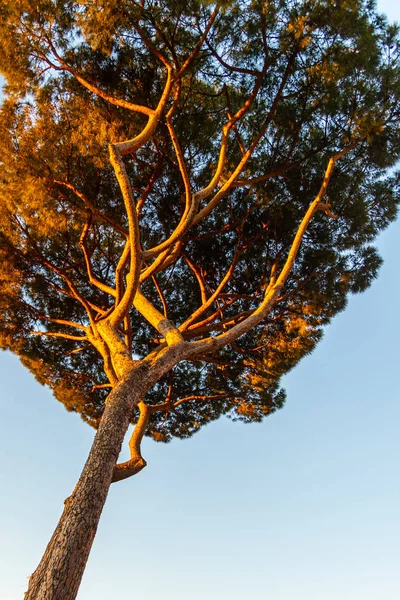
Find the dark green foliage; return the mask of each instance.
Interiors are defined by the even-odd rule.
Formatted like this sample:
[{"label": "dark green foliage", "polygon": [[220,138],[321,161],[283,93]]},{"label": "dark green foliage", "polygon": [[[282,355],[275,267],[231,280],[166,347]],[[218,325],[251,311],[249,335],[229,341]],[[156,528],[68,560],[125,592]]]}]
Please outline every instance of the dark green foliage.
[{"label": "dark green foliage", "polygon": [[[237,267],[220,297],[221,320],[217,314],[205,333],[222,330],[224,322],[258,306],[273,262],[283,262],[303,215],[319,190],[328,159],[356,139],[362,141],[337,164],[327,194],[337,221],[319,212],[309,227],[295,265],[281,297],[265,322],[214,356],[180,364],[154,387],[146,401],[162,405],[170,387],[173,401],[194,396],[213,396],[212,400],[194,398],[153,414],[147,434],[160,441],[190,436],[202,426],[224,414],[245,421],[258,421],[284,404],[284,394],[279,387],[279,379],[315,346],[331,318],[345,307],[348,293],[365,290],[376,275],[381,262],[371,242],[395,218],[399,196],[399,179],[392,169],[400,155],[399,116],[400,79],[398,31],[374,11],[373,3],[357,1],[220,2],[222,9],[202,48],[182,81],[182,95],[173,119],[194,191],[208,184],[218,160],[222,125],[243,103],[254,86],[254,71],[267,66],[257,98],[238,126],[241,144],[247,149],[267,119],[266,132],[238,179],[265,178],[248,186],[233,188],[208,217],[185,235],[178,260],[156,275],[168,306],[168,317],[180,325],[202,304],[199,287],[185,256],[200,269],[208,291],[216,289],[240,246]],[[36,335],[30,332],[80,334],[59,321],[65,320],[88,326],[86,311],[73,296],[68,277],[84,299],[106,311],[113,299],[89,283],[79,240],[89,213],[92,217],[87,244],[96,278],[111,286],[124,241],[120,231],[128,226],[119,189],[108,158],[108,143],[133,138],[143,128],[147,117],[114,105],[85,89],[69,70],[62,70],[54,52],[85,79],[114,98],[156,108],[165,80],[165,68],[138,36],[136,25],[159,51],[181,65],[196,44],[216,4],[198,0],[134,2],[101,1],[63,2],[0,2],[0,63],[7,81],[0,119],[0,219],[1,347],[13,350],[42,383],[50,386],[59,400],[95,427],[102,413],[107,390],[97,387],[107,382],[101,357],[86,341]],[[139,195],[154,175],[156,181],[140,215],[142,247],[152,247],[171,235],[182,214],[183,185],[165,122],[161,122],[151,142],[125,162],[133,188]],[[132,308],[133,354],[141,358],[159,346],[161,336]],[[241,159],[240,144],[232,133],[225,173],[227,177]],[[162,305],[153,280],[146,281],[142,292],[162,311]],[[70,184],[88,199],[92,208],[86,207],[76,193],[59,181]],[[202,318],[219,310],[216,303]]]}]

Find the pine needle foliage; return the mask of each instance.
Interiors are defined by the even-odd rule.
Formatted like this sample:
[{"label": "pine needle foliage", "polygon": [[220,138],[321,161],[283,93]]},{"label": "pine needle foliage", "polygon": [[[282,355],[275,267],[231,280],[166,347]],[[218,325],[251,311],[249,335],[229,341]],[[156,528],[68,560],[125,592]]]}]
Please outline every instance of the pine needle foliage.
[{"label": "pine needle foliage", "polygon": [[[214,350],[183,358],[153,386],[144,401],[152,409],[146,434],[158,441],[189,437],[206,424],[224,415],[246,422],[260,421],[285,403],[280,378],[314,349],[329,321],[346,306],[347,295],[365,290],[376,276],[381,262],[372,241],[395,218],[399,197],[399,179],[393,168],[400,155],[399,114],[400,85],[398,32],[368,1],[344,0],[202,2],[198,0],[152,0],[0,1],[0,65],[6,81],[0,117],[0,218],[0,347],[12,350],[68,410],[78,412],[91,426],[98,427],[109,390],[119,378],[96,334],[97,326],[116,314],[134,279],[132,240],[138,235],[141,257],[131,301],[114,322],[119,337],[136,361],[165,347],[165,332],[133,298],[140,296],[189,343],[220,336],[255,313],[275,275],[284,268],[297,232],[311,203],[318,195],[331,158],[338,157],[322,199],[307,227],[288,276],[267,315],[241,336]],[[124,174],[118,182],[108,149],[138,139],[123,157]],[[130,217],[120,182],[128,182],[136,218]],[[155,118],[153,130],[143,134]]]}]

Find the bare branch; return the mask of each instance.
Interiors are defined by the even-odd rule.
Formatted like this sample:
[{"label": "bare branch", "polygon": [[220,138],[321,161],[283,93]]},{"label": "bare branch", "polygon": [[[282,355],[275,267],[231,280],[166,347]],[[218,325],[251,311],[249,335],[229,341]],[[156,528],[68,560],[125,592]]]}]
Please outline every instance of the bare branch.
[{"label": "bare branch", "polygon": [[241,253],[241,249],[238,245],[231,264],[228,270],[218,286],[212,295],[186,320],[183,324],[179,326],[179,330],[182,332],[188,329],[189,325],[195,322],[200,316],[204,314],[209,307],[217,300],[220,294],[227,283],[230,279]]},{"label": "bare branch", "polygon": [[26,306],[30,312],[32,312],[35,318],[49,322],[74,328],[84,331],[86,330],[86,327],[78,323],[73,322],[68,320],[53,318],[46,316],[42,314],[36,309],[30,305],[26,304]]},{"label": "bare branch", "polygon": [[46,37],[47,41],[50,47],[52,52],[60,66],[57,68],[44,54],[42,57],[50,66],[57,69],[66,71],[73,75],[78,82],[91,92],[113,105],[125,108],[131,111],[141,113],[149,117],[154,114],[154,110],[150,108],[132,103],[128,101],[111,96],[93,84],[89,82],[83,77],[79,73],[75,68],[67,64],[60,56],[50,38]]},{"label": "bare branch", "polygon": [[135,29],[146,46],[155,57],[163,64],[168,68],[172,70],[172,65],[168,60],[148,39],[145,35],[144,32],[137,22],[133,25]]},{"label": "bare branch", "polygon": [[183,236],[190,227],[199,204],[195,202],[194,196],[192,196],[190,182],[182,150],[172,122],[172,116],[178,102],[180,94],[180,84],[178,84],[174,101],[166,116],[166,123],[172,141],[176,156],[185,191],[185,209],[179,223],[167,240],[152,248],[143,252],[143,258],[146,259],[156,256],[166,249],[170,247]]},{"label": "bare branch", "polygon": [[168,319],[153,306],[141,292],[139,288],[134,298],[134,306],[146,319],[166,340],[168,345],[170,346],[183,342],[183,337],[173,322]]},{"label": "bare branch", "polygon": [[128,219],[129,231],[130,268],[127,278],[127,283],[125,291],[120,301],[116,306],[109,318],[112,325],[115,325],[121,322],[127,314],[132,304],[139,282],[140,272],[142,260],[139,231],[138,217],[131,187],[122,158],[125,154],[134,152],[148,141],[154,133],[170,93],[172,78],[171,69],[168,67],[167,79],[162,96],[155,112],[149,119],[148,124],[141,133],[132,140],[115,144],[111,144],[109,148],[110,154],[110,161],[116,174],[118,182],[120,186]]},{"label": "bare branch", "polygon": [[66,188],[71,190],[85,205],[94,215],[108,224],[114,229],[126,237],[128,237],[128,231],[119,225],[114,221],[105,215],[98,209],[94,206],[92,202],[81,192],[74,186],[71,183],[59,180],[54,180],[54,183],[62,186]]},{"label": "bare branch", "polygon": [[92,386],[91,391],[92,392],[93,392],[98,389],[101,389],[112,388],[112,385],[110,384],[99,384]]},{"label": "bare branch", "polygon": [[183,253],[183,257],[187,264],[194,274],[198,282],[200,290],[202,304],[204,305],[206,303],[207,299],[207,294],[206,292],[204,280],[202,276],[198,267],[194,264],[186,253]]},{"label": "bare branch", "polygon": [[203,34],[191,53],[185,61],[179,70],[176,76],[176,79],[181,78],[184,73],[189,67],[198,54],[205,41],[208,34],[219,12],[219,8],[217,5],[212,13],[210,18],[207,24]]},{"label": "bare branch", "polygon": [[166,319],[168,319],[168,310],[164,293],[159,284],[155,275],[152,275],[152,279],[157,291],[163,306],[163,312]]},{"label": "bare branch", "polygon": [[150,414],[149,407],[142,401],[137,404],[140,411],[139,419],[134,429],[129,443],[130,453],[130,460],[115,465],[112,480],[112,482],[117,482],[132,476],[138,473],[147,465],[146,461],[142,457],[140,448],[143,437],[148,425]]},{"label": "bare branch", "polygon": [[74,340],[83,341],[89,339],[85,336],[76,336],[68,334],[66,334],[58,332],[46,332],[34,331],[30,331],[29,334],[32,335],[42,336],[49,337],[57,337],[66,339],[70,340]]},{"label": "bare branch", "polygon": [[228,70],[232,72],[240,73],[245,74],[256,76],[256,77],[260,75],[260,71],[232,65],[228,64],[216,51],[208,41],[207,45],[210,50],[212,54],[223,67]]},{"label": "bare branch", "polygon": [[[193,222],[196,225],[209,214],[230,189],[245,166],[260,141],[266,132],[278,106],[282,93],[288,79],[296,56],[298,51],[296,50],[290,57],[280,85],[270,109],[258,133],[255,137],[235,169],[227,180],[218,191],[209,203],[198,213]],[[258,90],[262,82],[261,77],[256,83],[252,93],[241,108],[225,127],[230,129],[243,115],[247,111],[257,94]],[[265,64],[264,69],[267,69]]]},{"label": "bare branch", "polygon": [[219,400],[224,399],[228,397],[228,394],[217,394],[213,395],[194,395],[179,399],[178,401],[174,402],[173,407],[174,408],[175,408],[184,403],[192,401],[208,401],[217,399]]},{"label": "bare branch", "polygon": [[329,159],[328,163],[320,189],[317,195],[310,205],[299,226],[290,249],[285,263],[279,275],[275,275],[276,265],[272,271],[270,281],[266,289],[263,301],[258,308],[251,313],[248,317],[225,332],[213,338],[191,342],[192,350],[193,354],[197,354],[196,349],[202,353],[214,351],[236,340],[237,338],[246,333],[259,324],[266,316],[272,308],[292,269],[304,235],[313,216],[319,210],[319,206],[326,193],[329,182],[331,178],[334,166],[337,160],[346,154],[357,145],[357,141],[347,147],[342,151]]},{"label": "bare branch", "polygon": [[91,215],[89,215],[79,240],[79,245],[83,252],[86,266],[87,272],[89,278],[89,282],[100,290],[115,297],[116,291],[112,288],[106,284],[94,277],[93,273],[89,254],[87,248],[86,244],[86,240],[91,224]]},{"label": "bare branch", "polygon": [[142,283],[147,279],[153,275],[153,274],[164,270],[177,261],[180,255],[181,249],[183,244],[179,240],[173,247],[166,250],[157,257],[150,266],[143,270],[140,276],[140,283]]}]

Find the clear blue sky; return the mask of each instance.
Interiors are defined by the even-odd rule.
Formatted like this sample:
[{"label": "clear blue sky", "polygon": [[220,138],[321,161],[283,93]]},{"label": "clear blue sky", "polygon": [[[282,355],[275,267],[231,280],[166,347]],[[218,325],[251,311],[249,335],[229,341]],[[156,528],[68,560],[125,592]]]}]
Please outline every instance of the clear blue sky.
[{"label": "clear blue sky", "polygon": [[[400,596],[400,455],[399,310],[400,282],[399,273],[400,225],[398,221],[378,239],[385,262],[378,279],[364,295],[351,297],[347,310],[335,319],[317,350],[284,379],[289,398],[285,407],[262,424],[247,426],[222,420],[205,428],[191,440],[161,445],[145,439],[143,451],[149,465],[139,476],[112,486],[78,598],[82,600],[138,599],[189,600],[398,600]],[[68,413],[9,353],[0,354],[0,540],[0,600],[21,600],[30,572],[36,567],[62,510],[64,499],[71,493],[90,448],[94,432],[75,415]],[[393,19],[400,20],[400,6],[393,0],[378,4]]]}]

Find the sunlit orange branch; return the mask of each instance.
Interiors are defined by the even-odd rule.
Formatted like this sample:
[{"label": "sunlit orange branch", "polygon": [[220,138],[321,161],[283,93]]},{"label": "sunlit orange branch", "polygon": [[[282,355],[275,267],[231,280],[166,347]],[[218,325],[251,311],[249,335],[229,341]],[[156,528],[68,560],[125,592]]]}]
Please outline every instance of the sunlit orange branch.
[{"label": "sunlit orange branch", "polygon": [[149,407],[142,401],[138,403],[140,414],[138,421],[135,426],[129,442],[130,456],[129,460],[115,465],[113,475],[112,482],[120,481],[136,474],[146,466],[146,462],[141,455],[141,442],[148,425],[150,416]]},{"label": "sunlit orange branch", "polygon": [[173,404],[173,408],[177,408],[180,404],[191,401],[199,401],[197,400],[206,401],[218,399],[223,399],[228,397],[228,394],[217,394],[213,395],[194,395],[183,398],[179,400]]},{"label": "sunlit orange branch", "polygon": [[247,317],[227,331],[213,338],[195,341],[191,343],[192,351],[196,352],[196,347],[201,353],[214,351],[234,341],[239,337],[258,325],[266,316],[274,305],[278,296],[286,281],[292,269],[304,235],[311,220],[317,211],[322,210],[326,211],[326,206],[322,202],[327,190],[328,185],[331,178],[334,166],[337,160],[345,155],[358,144],[355,142],[329,159],[328,163],[320,189],[317,195],[310,205],[299,226],[293,241],[284,265],[278,275],[276,271],[276,264],[271,274],[271,278],[265,292],[264,298],[259,307],[255,310]]},{"label": "sunlit orange branch", "polygon": [[98,328],[92,325],[91,327],[87,329],[87,335],[89,340],[94,347],[98,352],[103,359],[104,371],[107,376],[112,387],[114,387],[118,382],[118,377],[114,368],[111,355],[110,348],[109,344],[103,338],[99,333]]},{"label": "sunlit orange branch", "polygon": [[118,305],[120,302],[124,292],[123,274],[128,262],[130,254],[130,248],[129,239],[125,242],[124,248],[117,265],[115,274],[116,294],[116,304]]},{"label": "sunlit orange branch", "polygon": [[35,308],[29,304],[24,302],[23,304],[30,313],[37,319],[42,320],[53,323],[81,330],[86,332],[86,327],[78,323],[67,320],[49,317],[41,313]]},{"label": "sunlit orange branch", "polygon": [[[249,309],[250,310],[243,311],[237,314],[217,322],[213,322],[209,325],[203,325],[206,320],[203,321],[198,324],[194,324],[187,330],[183,334],[184,339],[188,339],[201,336],[216,331],[223,331],[229,326],[233,326],[241,322],[251,315],[252,315],[254,311]],[[218,310],[214,314],[214,318],[220,314]]]},{"label": "sunlit orange branch", "polygon": [[171,401],[167,401],[157,405],[151,405],[148,407],[151,414],[156,413],[154,412],[168,411],[172,410],[176,408],[180,405],[187,402],[196,401],[205,401],[225,399],[230,396],[227,394],[203,395],[197,394],[199,395],[193,395],[182,398],[172,403]]},{"label": "sunlit orange branch", "polygon": [[130,353],[132,354],[133,339],[132,330],[131,320],[129,314],[124,318],[124,334],[126,346],[128,347]]},{"label": "sunlit orange branch", "polygon": [[172,249],[168,249],[161,253],[157,257],[150,266],[145,268],[142,272],[140,276],[140,283],[142,283],[154,274],[160,271],[164,270],[177,261],[180,255],[182,246],[182,242],[178,241],[173,247]]},{"label": "sunlit orange branch", "polygon": [[170,93],[172,80],[171,70],[168,66],[167,79],[162,96],[154,113],[149,119],[148,124],[140,134],[131,140],[110,145],[109,149],[110,155],[110,161],[114,169],[123,197],[129,225],[129,238],[130,266],[126,281],[126,288],[120,301],[115,307],[109,318],[111,324],[115,325],[121,322],[127,314],[133,302],[139,282],[142,259],[139,231],[138,217],[133,196],[132,190],[122,157],[126,154],[135,151],[146,143],[154,133]]},{"label": "sunlit orange branch", "polygon": [[117,325],[125,317],[131,306],[138,285],[141,266],[141,252],[138,220],[133,195],[124,164],[120,155],[112,145],[110,147],[110,161],[114,169],[123,197],[129,225],[129,245],[130,269],[127,278],[127,283],[125,291],[120,301],[116,306],[110,317],[110,322]]},{"label": "sunlit orange branch", "polygon": [[207,310],[218,298],[223,289],[231,277],[241,253],[241,249],[238,247],[235,253],[231,264],[228,270],[218,286],[212,295],[194,312],[192,314],[183,324],[179,326],[179,330],[182,332],[188,329],[189,325],[195,322],[200,316],[204,314]]},{"label": "sunlit orange branch", "polygon": [[87,344],[82,346],[70,351],[71,352],[66,353],[66,356],[69,356],[73,354],[76,354],[87,349],[89,346],[90,348],[90,343]]},{"label": "sunlit orange branch", "polygon": [[219,12],[219,6],[217,6],[212,13],[210,18],[207,24],[203,34],[191,53],[180,68],[178,72],[175,77],[177,79],[181,77],[192,63],[198,54],[205,41],[210,30]]},{"label": "sunlit orange branch", "polygon": [[32,335],[42,336],[49,337],[57,337],[66,339],[71,340],[76,340],[81,341],[89,339],[85,336],[76,336],[68,334],[66,334],[58,332],[46,332],[34,331],[30,331],[29,334]]},{"label": "sunlit orange branch", "polygon": [[[235,134],[235,136],[241,152],[244,157],[246,150],[239,131],[236,124],[235,123],[232,127],[233,130]],[[232,118],[232,116],[230,112],[228,112],[228,117],[231,118]]]},{"label": "sunlit orange branch", "polygon": [[138,288],[135,295],[133,303],[134,306],[145,318],[166,340],[168,345],[172,345],[183,340],[182,336],[173,322],[168,319],[141,293],[140,288]]},{"label": "sunlit orange branch", "polygon": [[155,57],[168,69],[172,69],[172,65],[168,60],[147,38],[139,24],[136,22],[133,26],[146,46]]},{"label": "sunlit orange branch", "polygon": [[[214,323],[219,324],[216,321],[221,314],[221,306],[218,309],[207,317],[202,320],[192,324],[187,328],[187,331],[194,331],[199,329],[197,328],[203,328],[207,325]],[[224,301],[222,308],[222,313],[230,306],[236,302],[238,298],[238,296],[233,297],[235,298]],[[221,298],[224,294],[219,294]],[[243,298],[243,296],[240,297]],[[184,336],[185,338],[185,333]]]},{"label": "sunlit orange branch", "polygon": [[182,150],[172,122],[172,116],[178,102],[180,93],[180,86],[179,84],[175,94],[174,102],[166,116],[166,123],[174,149],[183,183],[185,192],[185,209],[178,225],[168,239],[156,246],[143,252],[143,258],[147,259],[159,254],[164,250],[172,246],[175,242],[179,240],[190,227],[198,206],[194,200],[194,196],[192,196],[189,178]]},{"label": "sunlit orange branch", "polygon": [[183,257],[187,264],[194,274],[197,280],[200,290],[202,305],[203,303],[204,305],[207,300],[207,295],[204,280],[197,266],[194,264],[186,253],[183,253]]},{"label": "sunlit orange branch", "polygon": [[[262,72],[257,72],[257,77],[255,83],[251,92],[243,104],[234,115],[230,117],[228,122],[223,126],[219,156],[215,173],[208,185],[194,194],[194,199],[197,204],[202,200],[208,197],[215,189],[219,183],[225,166],[226,155],[229,136],[230,131],[243,116],[247,113],[258,94],[267,68],[267,62],[265,62]],[[205,209],[202,210],[194,219],[193,224],[195,225],[204,217],[200,217]],[[211,205],[210,210],[206,213],[210,212],[218,201]]]},{"label": "sunlit orange branch", "polygon": [[[97,96],[116,106],[122,107],[135,112],[141,113],[145,115],[150,116],[154,114],[154,110],[150,108],[132,103],[125,100],[113,97],[89,82],[73,67],[67,64],[60,56],[50,38],[46,36],[46,40],[53,54],[60,66],[58,69],[66,71],[73,75],[78,82],[91,92]],[[42,57],[54,68],[58,68],[43,54]]]},{"label": "sunlit orange branch", "polygon": [[165,318],[168,318],[168,310],[166,302],[165,296],[162,289],[159,284],[155,275],[152,275],[152,280],[155,286],[160,299],[163,307],[163,311]]},{"label": "sunlit orange branch", "polygon": [[[76,300],[76,297],[69,291],[65,289],[64,289],[53,282],[46,277],[43,277],[43,278],[47,285],[59,293],[75,300]],[[99,314],[104,314],[105,310],[99,307],[89,300],[88,303],[93,310]]]},{"label": "sunlit orange branch", "polygon": [[[289,59],[278,90],[270,109],[258,133],[251,143],[248,149],[241,159],[231,175],[205,207],[198,213],[193,222],[193,225],[196,225],[212,211],[222,198],[226,195],[252,155],[259,142],[265,134],[278,106],[282,93],[290,74],[291,69],[298,51],[296,50]],[[231,127],[241,117],[251,104],[255,97],[258,81],[253,91],[253,100],[250,101],[250,97],[229,123]],[[247,101],[250,104],[245,108]],[[259,86],[262,85],[260,80]]]},{"label": "sunlit orange branch", "polygon": [[164,157],[161,156],[158,161],[156,166],[152,174],[149,179],[145,189],[136,204],[136,210],[138,217],[140,217],[143,206],[145,202],[153,188],[155,182],[159,173]]}]

